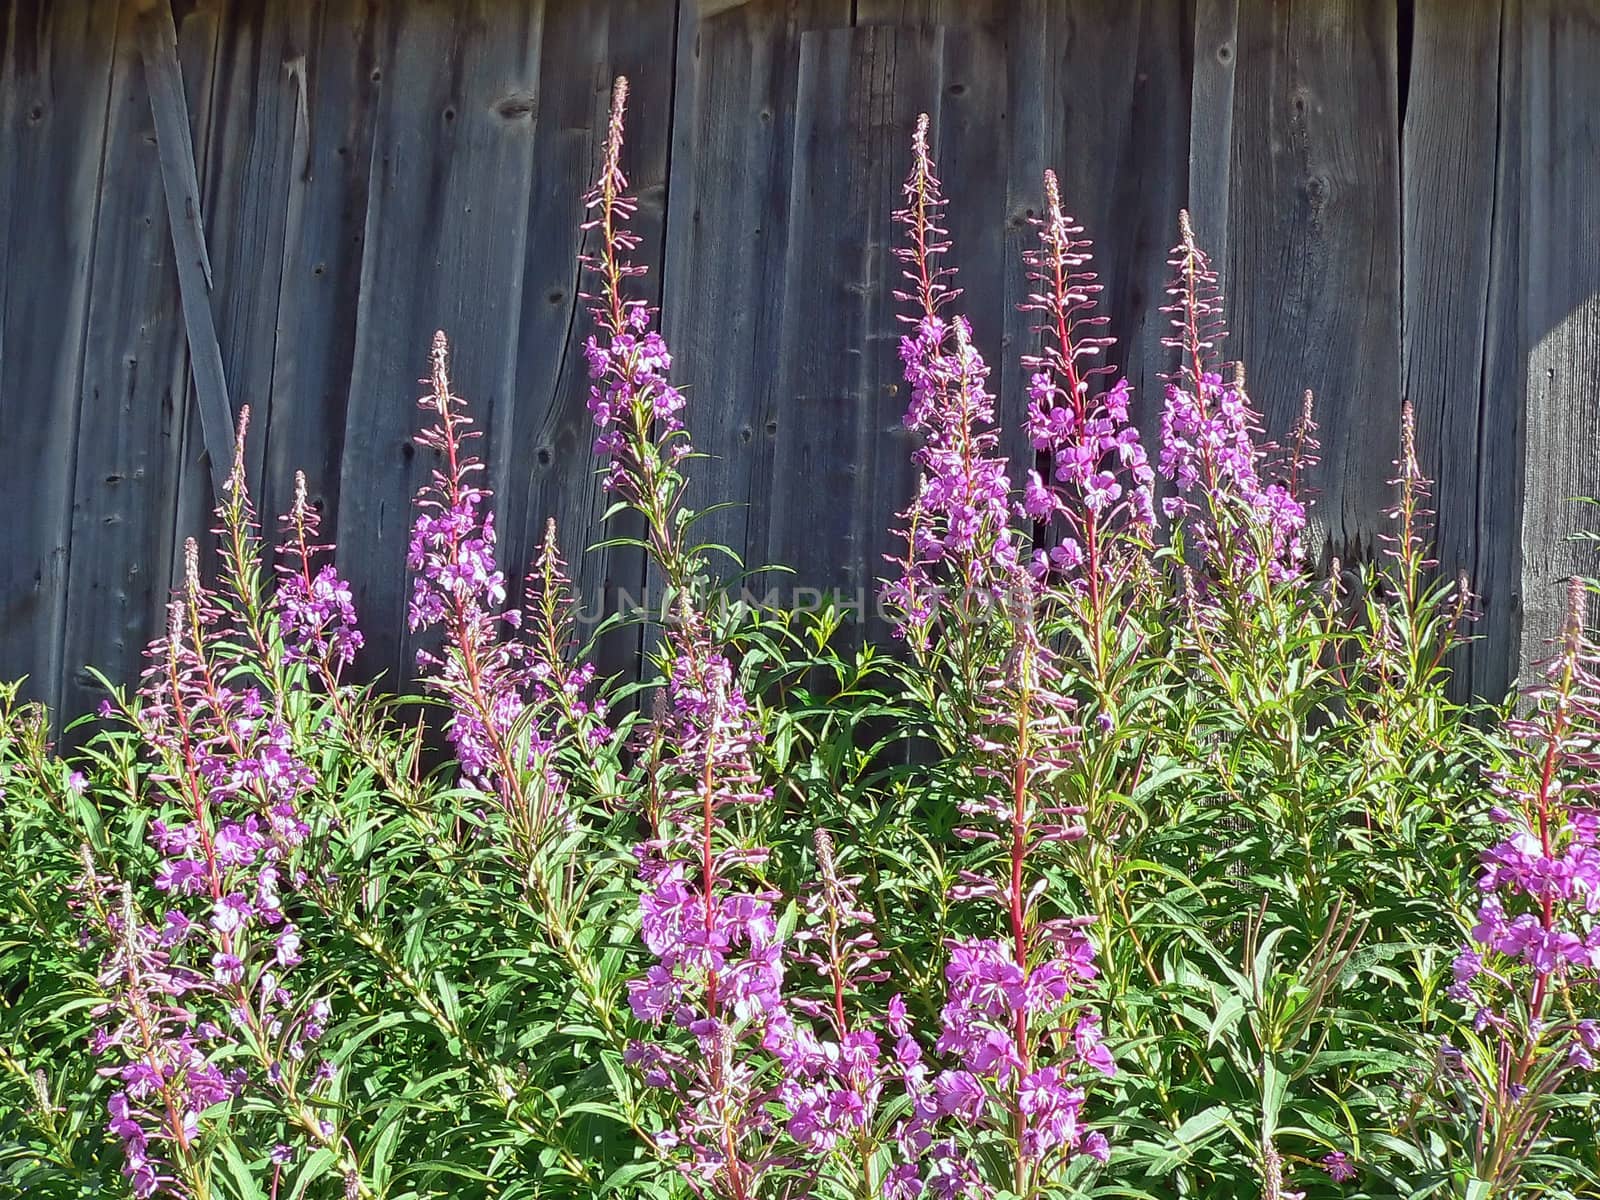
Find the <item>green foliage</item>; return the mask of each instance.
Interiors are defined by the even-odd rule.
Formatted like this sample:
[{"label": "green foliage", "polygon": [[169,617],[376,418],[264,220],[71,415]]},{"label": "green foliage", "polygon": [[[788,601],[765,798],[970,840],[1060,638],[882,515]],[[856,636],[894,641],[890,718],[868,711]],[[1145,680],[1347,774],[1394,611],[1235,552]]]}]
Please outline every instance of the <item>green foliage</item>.
[{"label": "green foliage", "polygon": [[[442,339],[435,344],[430,446],[450,464],[423,498],[413,563],[422,600],[439,600],[425,696],[391,696],[343,679],[337,616],[310,603],[319,549],[302,490],[275,556],[260,544],[238,464],[220,510],[222,571],[204,583],[193,552],[169,633],[136,691],[115,680],[81,750],[58,757],[43,713],[0,685],[0,1194],[55,1200],[159,1189],[198,1200],[870,1197],[907,1161],[914,1087],[884,1069],[881,1105],[850,1140],[811,1152],[788,1122],[778,1060],[751,1048],[754,1107],[723,1124],[729,1147],[770,1153],[765,1174],[684,1162],[680,1098],[650,1079],[636,1044],[723,1048],[755,1018],[716,1009],[716,1038],[638,1019],[628,987],[659,961],[642,943],[642,864],[681,828],[684,795],[705,798],[704,879],[713,876],[712,835],[774,906],[791,997],[807,998],[821,978],[876,1031],[903,997],[913,1050],[948,1072],[952,945],[1009,934],[1026,979],[1068,929],[1090,929],[1098,977],[1071,1001],[1103,1027],[1116,1072],[1080,1072],[1083,1118],[1110,1148],[1102,1164],[1079,1129],[1059,1156],[1028,1149],[1020,1087],[1003,1079],[985,1098],[1016,1121],[950,1132],[974,1174],[962,1195],[1160,1200],[1575,1197],[1600,1193],[1600,1117],[1572,1030],[1594,1011],[1593,971],[1546,972],[1485,1019],[1453,984],[1506,780],[1527,767],[1527,723],[1447,697],[1449,655],[1464,639],[1466,585],[1436,582],[1425,559],[1421,479],[1404,429],[1391,552],[1352,573],[1314,574],[1265,508],[1259,479],[1212,475],[1158,533],[1152,513],[1115,527],[1090,504],[1071,509],[1087,565],[1047,558],[1036,575],[990,514],[981,541],[920,559],[917,538],[950,514],[913,507],[897,641],[886,651],[849,628],[842,608],[741,604],[708,566],[733,554],[693,544],[661,356],[641,365],[624,258],[619,92],[598,209],[611,314],[604,368],[618,400],[614,479],[673,598],[642,685],[592,679],[552,530],[515,634],[492,602],[498,579],[453,591],[452,572],[488,545]],[[207,842],[209,896],[168,886],[163,830],[271,826],[287,802],[302,832],[261,836],[302,961],[272,958],[277,926],[218,943],[243,958],[242,983],[159,931],[175,909],[203,924],[232,883]],[[144,967],[196,970],[175,1019],[231,1084],[155,1150],[162,1176],[140,1182],[129,1135],[108,1120],[151,1036],[106,1031],[150,1016],[128,949],[147,928]],[[685,772],[682,671],[727,661],[740,702],[743,804],[712,820],[722,761],[706,750],[703,780]],[[930,351],[923,385],[981,402],[983,371],[944,355],[936,198],[923,123],[910,200]],[[1056,343],[1031,364],[1085,404],[1070,330],[1088,295],[1051,176],[1037,280],[1057,254]],[[848,981],[793,951],[843,879],[883,955]],[[1224,386],[1200,367],[1207,275],[1186,223],[1176,260],[1188,309],[1175,404]],[[1569,678],[1593,654],[1575,609],[1564,689],[1530,703],[1584,759],[1597,719]],[[1024,1014],[1015,1032],[1023,1051],[1068,1062],[1076,1028],[1031,1029]],[[1061,832],[1030,841],[1019,817],[989,837],[976,818],[1008,803]],[[937,606],[914,606],[939,570],[950,590]],[[270,759],[298,771],[292,788],[256,770]],[[442,513],[457,526],[429,543],[425,521]],[[955,421],[968,435],[985,424],[979,402]],[[1297,471],[1312,430],[1308,412],[1294,440]],[[1241,379],[1224,398],[1249,410]],[[249,996],[264,1015],[234,1017]]]}]

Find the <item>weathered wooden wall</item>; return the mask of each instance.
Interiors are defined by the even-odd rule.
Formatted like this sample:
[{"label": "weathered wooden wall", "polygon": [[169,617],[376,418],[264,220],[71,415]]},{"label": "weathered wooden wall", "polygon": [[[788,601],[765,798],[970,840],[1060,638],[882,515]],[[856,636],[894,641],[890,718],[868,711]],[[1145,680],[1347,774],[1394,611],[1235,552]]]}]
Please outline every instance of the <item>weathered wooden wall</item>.
[{"label": "weathered wooden wall", "polygon": [[[1164,255],[1184,204],[1226,275],[1235,343],[1273,426],[1282,429],[1313,388],[1324,436],[1318,551],[1352,563],[1375,553],[1403,395],[1415,403],[1438,496],[1441,563],[1467,568],[1482,595],[1481,641],[1460,661],[1463,685],[1493,696],[1555,623],[1562,575],[1593,564],[1567,536],[1583,519],[1567,498],[1600,489],[1600,0],[173,0],[11,0],[0,23],[0,676],[30,673],[34,692],[72,714],[93,703],[85,663],[132,679],[188,536],[206,529],[219,413],[252,404],[251,470],[264,514],[285,508],[295,468],[305,468],[359,596],[370,670],[401,667],[412,652],[403,621],[408,500],[429,469],[409,441],[430,332],[452,334],[459,390],[476,404],[509,561],[525,560],[549,514],[580,545],[603,507],[589,456],[579,285],[581,196],[593,169],[612,76],[634,79],[627,166],[642,195],[640,229],[700,448],[698,501],[733,500],[707,531],[755,562],[792,561],[803,584],[872,592],[890,519],[911,484],[895,362],[890,221],[915,113],[931,112],[972,321],[997,370],[1001,413],[1017,427],[1023,249],[1046,165],[1097,243],[1115,331],[1148,430],[1157,418]],[[638,554],[616,547],[585,558],[580,585],[594,607],[645,582]]]}]

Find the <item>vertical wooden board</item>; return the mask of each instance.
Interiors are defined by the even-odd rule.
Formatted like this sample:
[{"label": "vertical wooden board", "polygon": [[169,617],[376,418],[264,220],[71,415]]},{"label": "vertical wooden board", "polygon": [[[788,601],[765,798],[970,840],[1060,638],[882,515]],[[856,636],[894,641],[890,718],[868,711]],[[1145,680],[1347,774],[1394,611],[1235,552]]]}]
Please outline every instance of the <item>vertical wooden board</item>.
[{"label": "vertical wooden board", "polygon": [[1160,371],[1166,370],[1164,296],[1166,250],[1176,238],[1176,219],[1186,197],[1190,112],[1188,7],[1173,0],[1096,0],[1072,4],[1027,0],[1012,7],[1009,27],[1011,139],[1007,254],[1008,308],[1003,394],[1005,416],[1013,427],[1025,418],[1026,397],[1019,357],[1037,344],[1033,315],[1016,311],[1028,292],[1022,254],[1037,243],[1031,220],[1043,206],[1043,170],[1057,171],[1064,205],[1094,243],[1094,267],[1101,283],[1100,310],[1112,319],[1106,331],[1118,340],[1107,356],[1134,385],[1134,416],[1148,440],[1158,425],[1161,403]]},{"label": "vertical wooden board", "polygon": [[1484,345],[1483,431],[1480,435],[1481,486],[1474,515],[1477,539],[1474,587],[1483,591],[1488,606],[1484,646],[1471,649],[1469,684],[1473,692],[1488,699],[1501,699],[1517,677],[1524,608],[1522,525],[1524,498],[1524,452],[1527,424],[1527,342],[1524,322],[1527,212],[1522,196],[1527,130],[1522,10],[1524,0],[1501,0],[1500,109],[1497,117],[1494,210]]},{"label": "vertical wooden board", "polygon": [[[186,87],[204,94],[205,124],[196,130],[196,155],[201,177],[203,218],[212,276],[210,300],[228,393],[235,414],[247,404],[252,410],[245,465],[254,500],[261,506],[264,458],[271,419],[272,374],[277,340],[290,176],[294,168],[294,147],[301,120],[301,83],[287,67],[303,50],[309,26],[307,6],[285,0],[272,0],[261,5],[243,6],[208,3],[189,12],[179,33]],[[204,472],[186,470],[181,479],[176,525],[179,537],[202,534],[216,523],[211,514],[216,499]],[[185,428],[185,445],[198,446],[202,435],[195,406],[191,403]],[[261,514],[264,530],[271,534],[274,514],[267,508]]]},{"label": "vertical wooden board", "polygon": [[1314,522],[1327,532],[1307,545],[1314,560],[1333,552],[1347,563],[1372,559],[1391,489],[1399,404],[1400,245],[1396,15],[1394,0],[1240,0],[1229,200],[1229,317],[1235,335],[1222,352],[1247,363],[1252,395],[1265,412],[1268,434],[1283,435],[1293,426],[1306,388],[1316,393],[1323,445]]},{"label": "vertical wooden board", "polygon": [[[1033,457],[1022,422],[1005,416],[1021,408],[1002,404],[998,395],[1006,363],[1016,353],[1005,338],[1011,304],[1006,267],[1009,100],[1004,32],[986,23],[943,30],[941,80],[936,106],[930,114],[933,149],[947,202],[944,222],[952,245],[945,264],[959,269],[954,282],[963,291],[951,311],[965,315],[972,327],[976,344],[990,369],[989,390],[996,393],[1002,452],[1009,458],[1013,482],[1021,479]],[[890,167],[903,179],[910,166],[910,142],[893,148]],[[903,417],[908,398],[902,381],[895,381],[891,414]],[[897,319],[873,335],[897,340],[905,325]],[[899,262],[886,263],[890,287],[901,286]],[[868,579],[886,572],[887,564],[869,564]],[[903,242],[899,227],[890,231],[895,247]],[[897,315],[907,306],[895,302],[891,307]],[[904,195],[895,193],[896,208]]]},{"label": "vertical wooden board", "polygon": [[157,156],[156,136],[143,68],[133,34],[132,4],[120,11],[86,327],[63,650],[62,715],[69,719],[92,708],[102,693],[83,668],[93,665],[118,682],[136,681],[145,644],[159,628],[166,599],[183,418],[188,394],[186,357],[170,231]]},{"label": "vertical wooden board", "polygon": [[[1417,413],[1420,458],[1435,487],[1437,560],[1447,578],[1465,569],[1479,596],[1478,640],[1463,648],[1453,664],[1457,694],[1497,700],[1504,694],[1517,651],[1514,599],[1521,585],[1495,547],[1509,540],[1495,535],[1519,508],[1518,474],[1497,456],[1500,446],[1515,445],[1522,401],[1520,390],[1489,390],[1489,332],[1492,313],[1514,303],[1493,268],[1507,247],[1497,239],[1496,224],[1512,217],[1513,198],[1502,194],[1501,114],[1518,108],[1502,73],[1502,5],[1500,0],[1421,0],[1416,4],[1408,98],[1402,135],[1403,223],[1403,392]],[[1460,203],[1441,203],[1441,197],[1459,197]]]},{"label": "vertical wooden board", "polygon": [[942,34],[871,26],[802,36],[793,178],[789,210],[789,250],[785,264],[779,384],[774,404],[778,426],[771,490],[763,499],[771,514],[766,560],[794,568],[793,587],[839,593],[843,601],[873,610],[884,555],[894,547],[888,530],[912,493],[911,443],[893,398],[900,370],[894,339],[890,281],[898,270],[890,253],[903,156],[917,113],[934,107],[940,86]]},{"label": "vertical wooden board", "polygon": [[411,442],[423,414],[416,407],[434,330],[443,329],[452,340],[452,389],[466,400],[481,437],[471,448],[480,459],[491,456],[512,395],[533,138],[526,110],[505,100],[532,94],[538,69],[541,10],[472,2],[397,6],[389,11],[377,68],[384,76],[373,143],[355,346],[342,456],[339,531],[367,641],[361,668],[409,671],[414,643],[405,626],[409,584],[405,563],[413,494],[438,464]]},{"label": "vertical wooden board", "polygon": [[1600,137],[1600,10],[1578,0],[1524,0],[1524,43],[1526,156],[1524,160],[1525,334],[1527,341],[1527,426],[1522,578],[1525,618],[1522,640],[1523,663],[1543,657],[1561,628],[1567,576],[1600,574],[1596,543],[1572,541],[1575,531],[1600,529],[1595,509],[1573,503],[1572,497],[1600,497],[1600,213],[1600,194],[1595,189]]},{"label": "vertical wooden board", "polygon": [[27,694],[58,710],[82,373],[116,29],[95,0],[74,3],[18,3],[0,19],[6,29],[4,54],[0,58],[0,137],[6,165],[0,187],[0,444],[22,469],[6,489],[6,552],[0,556],[0,677],[29,676]]},{"label": "vertical wooden board", "polygon": [[[294,1],[293,29],[307,28],[304,41],[285,46],[284,86],[294,89],[295,128],[285,180],[283,248],[271,365],[270,401],[256,428],[266,457],[260,499],[262,513],[273,517],[291,506],[295,471],[305,471],[311,503],[322,512],[324,540],[339,541],[340,473],[356,344],[357,313],[365,260],[366,218],[378,98],[387,88],[378,52],[386,18],[363,0]],[[347,576],[366,568],[360,543],[338,550],[338,561]],[[408,382],[421,374],[415,351],[405,365]],[[410,391],[394,401],[403,408],[415,389]]]},{"label": "vertical wooden board", "polygon": [[[1204,238],[1225,296],[1228,290],[1229,193],[1239,6],[1251,0],[1196,0],[1193,39],[1193,68],[1190,109],[1188,209],[1198,234]],[[1171,240],[1178,241],[1174,225]]]},{"label": "vertical wooden board", "polygon": [[706,456],[687,464],[694,508],[733,503],[696,524],[697,540],[727,547],[743,557],[747,567],[764,566],[766,513],[749,501],[767,490],[779,417],[768,408],[777,367],[782,268],[785,261],[800,38],[806,30],[846,26],[850,16],[849,0],[750,3],[704,18],[697,0],[684,0],[680,21],[675,74],[663,312],[664,332],[675,356],[676,376],[688,389],[686,419],[696,447]]},{"label": "vertical wooden board", "polygon": [[[671,6],[634,0],[612,0],[604,4],[552,6],[546,26],[534,131],[535,148],[531,198],[526,217],[526,246],[520,260],[524,292],[516,366],[516,407],[507,444],[509,455],[502,510],[507,542],[516,547],[516,563],[525,567],[552,517],[573,572],[584,621],[593,622],[643,598],[645,567],[638,550],[622,546],[581,553],[601,538],[638,531],[625,517],[602,530],[598,521],[608,505],[596,473],[583,344],[592,329],[578,258],[594,241],[584,230],[584,198],[598,165],[605,136],[612,81],[620,73],[632,80],[623,166],[640,201],[633,228],[643,238],[634,260],[649,267],[649,275],[633,281],[637,296],[658,302],[671,115],[671,75],[659,62],[673,42],[675,12]],[[602,672],[638,676],[639,630],[635,626],[604,641],[596,660]]]}]

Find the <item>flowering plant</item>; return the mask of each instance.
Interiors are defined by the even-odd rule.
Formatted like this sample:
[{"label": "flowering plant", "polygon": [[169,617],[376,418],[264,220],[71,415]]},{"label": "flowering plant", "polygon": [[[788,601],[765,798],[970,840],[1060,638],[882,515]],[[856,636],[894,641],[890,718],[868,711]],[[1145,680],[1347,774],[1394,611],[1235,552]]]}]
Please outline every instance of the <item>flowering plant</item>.
[{"label": "flowering plant", "polygon": [[1048,171],[1024,260],[1035,336],[1022,348],[1021,459],[1008,461],[989,362],[962,308],[929,118],[915,125],[901,210],[901,361],[918,476],[884,592],[898,638],[887,649],[841,637],[842,612],[735,604],[694,537],[692,407],[639,279],[619,79],[587,220],[589,411],[614,534],[639,546],[672,595],[635,679],[601,677],[553,523],[536,546],[507,548],[442,332],[428,351],[417,443],[429,465],[406,553],[420,695],[393,697],[358,679],[363,641],[353,590],[301,476],[274,540],[259,532],[247,482],[245,413],[212,544],[188,543],[165,634],[64,752],[15,684],[0,693],[0,1194],[294,1200],[304,1197],[1005,1198],[1576,1196],[1600,1178],[1592,1073],[1600,1053],[1600,819],[1593,798],[1600,705],[1582,580],[1544,682],[1504,711],[1451,699],[1448,669],[1472,611],[1468,581],[1435,570],[1412,414],[1402,405],[1390,535],[1376,561],[1340,565],[1312,535],[1318,450],[1311,398],[1281,443],[1268,442],[1241,365],[1224,360],[1224,306],[1196,230],[1181,215],[1167,307],[1173,365],[1159,396],[1138,396],[1117,372],[1088,240]]}]

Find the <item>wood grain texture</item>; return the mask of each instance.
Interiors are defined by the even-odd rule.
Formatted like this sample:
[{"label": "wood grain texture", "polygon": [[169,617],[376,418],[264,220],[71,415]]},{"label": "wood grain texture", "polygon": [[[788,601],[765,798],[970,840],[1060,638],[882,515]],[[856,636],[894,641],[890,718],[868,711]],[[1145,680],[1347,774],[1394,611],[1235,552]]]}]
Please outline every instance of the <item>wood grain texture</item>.
[{"label": "wood grain texture", "polygon": [[116,24],[103,19],[97,2],[41,3],[8,5],[0,70],[0,287],[0,445],[22,470],[9,472],[1,490],[7,515],[0,565],[0,676],[30,676],[26,694],[59,710],[73,496],[86,328],[94,267]]},{"label": "wood grain texture", "polygon": [[158,156],[158,138],[136,35],[134,6],[125,3],[118,15],[115,56],[84,341],[80,427],[74,473],[72,537],[63,638],[62,711],[77,714],[92,709],[103,693],[84,669],[92,664],[115,680],[136,681],[145,644],[161,628],[175,546],[173,526],[189,377],[177,273]]},{"label": "wood grain texture", "polygon": [[1195,0],[1188,171],[1188,208],[1197,231],[1205,238],[1225,296],[1228,291],[1227,267],[1230,229],[1229,210],[1239,7],[1250,0]]},{"label": "wood grain texture", "polygon": [[1523,662],[1543,657],[1561,628],[1567,576],[1600,574],[1596,543],[1571,540],[1579,529],[1597,530],[1596,509],[1575,504],[1573,497],[1600,497],[1600,195],[1595,186],[1600,134],[1600,10],[1576,0],[1523,0],[1524,191],[1524,335],[1527,347],[1525,501],[1522,526]]},{"label": "wood grain texture", "polygon": [[[626,168],[641,196],[641,297],[659,301],[701,459],[690,465],[694,508],[734,501],[697,529],[757,566],[784,557],[800,569],[785,585],[835,589],[870,603],[911,477],[896,340],[892,222],[916,112],[930,112],[967,314],[990,363],[1015,475],[1028,466],[1019,357],[1032,345],[1021,264],[1049,165],[1089,236],[1146,437],[1159,423],[1164,258],[1184,203],[1227,281],[1235,341],[1272,431],[1286,429],[1307,386],[1317,391],[1325,444],[1315,552],[1367,559],[1385,526],[1401,396],[1415,403],[1437,491],[1441,570],[1467,567],[1481,595],[1480,640],[1457,657],[1457,692],[1496,696],[1558,623],[1562,577],[1596,567],[1592,549],[1567,540],[1595,516],[1566,498],[1600,491],[1600,204],[1593,186],[1600,115],[1600,0],[616,0],[509,4],[502,0],[16,1],[0,14],[0,437],[29,470],[0,481],[9,520],[0,562],[0,675],[33,674],[32,694],[80,712],[96,698],[85,663],[131,680],[181,562],[181,538],[210,526],[217,395],[255,410],[248,468],[264,519],[287,507],[295,469],[304,469],[369,631],[362,670],[410,674],[403,560],[414,492],[431,467],[414,453],[415,400],[434,328],[453,336],[458,389],[480,418],[507,574],[518,577],[552,515],[571,558],[601,535],[582,343],[590,330],[576,260],[613,75],[632,77]],[[580,560],[578,585],[590,618],[650,595],[639,552],[613,546]],[[635,675],[650,629],[633,625],[605,642],[603,669]],[[149,89],[135,13],[171,5],[177,24],[151,44],[159,88]],[[168,210],[161,152],[181,203]]]},{"label": "wood grain texture", "polygon": [[[675,356],[675,373],[691,400],[690,426],[695,445],[705,456],[688,464],[691,506],[704,510],[721,501],[734,503],[697,523],[696,540],[729,548],[751,569],[765,565],[767,511],[751,501],[769,489],[779,423],[773,404],[780,350],[783,267],[791,235],[788,226],[801,37],[808,31],[849,25],[849,0],[820,0],[797,3],[753,3],[712,15],[689,5],[680,24],[675,72],[674,115],[663,306],[663,330]],[[713,567],[730,571],[733,565],[718,558]]]},{"label": "wood grain texture", "polygon": [[917,114],[935,107],[941,80],[942,33],[867,26],[802,35],[793,173],[789,203],[789,251],[784,266],[778,384],[767,419],[777,424],[771,488],[754,502],[770,514],[765,561],[791,566],[795,584],[834,593],[868,613],[873,609],[884,556],[896,547],[888,531],[913,492],[912,441],[904,426],[890,280],[897,278],[891,212],[897,207],[906,151]]},{"label": "wood grain texture", "polygon": [[1281,435],[1291,428],[1308,387],[1316,393],[1323,446],[1314,522],[1327,532],[1307,545],[1314,560],[1337,554],[1346,564],[1372,559],[1390,491],[1400,403],[1400,201],[1396,10],[1393,0],[1240,0],[1229,194],[1229,313],[1235,337],[1222,352],[1247,364],[1253,397],[1265,412],[1268,432]]},{"label": "wood grain texture", "polygon": [[[187,131],[196,173],[194,216],[182,218],[200,229],[200,246],[191,241],[185,251],[176,237],[173,242],[175,262],[181,263],[184,254],[200,261],[203,277],[198,290],[211,306],[212,336],[220,357],[222,348],[215,335],[217,310],[222,296],[214,287],[215,277],[211,264],[214,233],[209,230],[213,207],[206,186],[219,62],[222,52],[222,15],[214,2],[192,7],[179,3],[172,10],[181,20],[174,32],[184,111],[182,120],[171,122]],[[184,539],[193,535],[198,541],[202,572],[213,573],[219,561],[210,531],[215,524],[215,496],[219,485],[205,439],[199,373],[191,369],[188,393],[180,420],[172,560],[167,565],[169,588],[180,587],[185,569],[182,551]],[[226,447],[217,447],[226,465],[232,454],[231,411]],[[149,20],[159,6],[152,0],[145,0],[143,20]],[[187,315],[182,314],[186,350],[192,354]],[[212,362],[205,372],[215,387],[218,363]],[[225,362],[219,369],[224,389],[229,375]],[[183,278],[180,270],[180,301],[183,297]]]},{"label": "wood grain texture", "polygon": [[[1505,11],[1501,0],[1420,0],[1415,9],[1408,97],[1403,129],[1403,393],[1417,413],[1419,452],[1439,509],[1436,557],[1445,576],[1465,570],[1478,596],[1477,638],[1456,655],[1454,684],[1460,696],[1503,694],[1517,658],[1520,616],[1514,539],[1495,536],[1505,515],[1520,504],[1520,418],[1523,404],[1520,371],[1505,371],[1507,354],[1494,344],[1493,321],[1518,309],[1515,275],[1515,199],[1506,192],[1517,185],[1515,131],[1518,67],[1501,52]],[[1441,197],[1461,197],[1461,203],[1441,203]]]},{"label": "wood grain texture", "polygon": [[[284,172],[282,259],[278,272],[275,337],[271,347],[269,411],[257,415],[264,457],[261,510],[270,515],[285,512],[291,503],[294,472],[305,471],[310,501],[322,512],[324,536],[339,542],[341,473],[365,254],[366,218],[378,98],[386,87],[378,60],[384,17],[364,0],[332,0],[324,5],[295,0],[283,40],[282,87],[292,90],[294,131]],[[354,541],[337,552],[340,567],[352,577],[365,571],[363,547]],[[272,90],[270,56],[256,65],[256,87]],[[240,369],[256,380],[258,367],[253,362]],[[280,130],[289,118],[280,107],[275,114]],[[263,320],[268,302],[261,297],[255,304]],[[241,325],[257,318],[240,312]]]},{"label": "wood grain texture", "polygon": [[[1469,650],[1471,694],[1499,701],[1522,671],[1521,636],[1524,614],[1521,526],[1524,495],[1527,389],[1527,341],[1524,320],[1523,278],[1526,266],[1526,207],[1522,192],[1526,140],[1522,16],[1523,0],[1501,0],[1500,103],[1496,126],[1494,204],[1481,388],[1486,434],[1480,438],[1480,474],[1487,492],[1472,495],[1477,526],[1475,588],[1485,593],[1478,606],[1486,609],[1484,643]],[[1447,526],[1462,519],[1457,515],[1467,498],[1440,495],[1441,521]]]},{"label": "wood grain texture", "polygon": [[207,458],[214,497],[220,496],[231,463],[234,419],[210,305],[212,274],[200,206],[200,188],[182,72],[178,61],[177,38],[170,5],[163,0],[135,16],[136,34],[156,131],[161,177],[179,284],[187,347],[202,436],[201,446]]},{"label": "wood grain texture", "polygon": [[[249,7],[213,2],[189,12],[179,33],[186,81],[191,73],[189,62],[209,50],[207,125],[199,134],[204,221],[212,266],[211,306],[222,369],[235,413],[246,404],[251,407],[251,427],[246,446],[246,474],[268,531],[273,528],[273,502],[287,490],[268,488],[264,470],[273,418],[273,370],[278,341],[291,177],[297,162],[295,145],[305,134],[304,86],[294,75],[310,29],[307,5],[278,0]],[[202,507],[213,497],[185,477],[179,531],[193,532],[213,524]],[[191,418],[185,437],[197,435]]]},{"label": "wood grain texture", "polygon": [[[586,6],[552,5],[545,25],[536,116],[533,183],[521,267],[525,278],[516,367],[516,407],[502,512],[513,576],[526,567],[551,517],[571,562],[584,621],[594,623],[636,603],[645,595],[643,555],[629,546],[612,546],[585,556],[580,552],[603,537],[638,533],[626,515],[602,531],[598,520],[609,505],[597,475],[583,345],[592,328],[577,257],[593,244],[583,231],[584,197],[598,168],[605,134],[613,78],[626,73],[632,82],[623,166],[640,201],[633,228],[643,239],[634,259],[650,269],[632,294],[659,303],[670,138],[671,74],[657,65],[671,52],[677,15],[673,6],[638,0],[611,0]],[[632,625],[603,640],[595,659],[601,672],[637,674],[641,629]]]},{"label": "wood grain texture", "polygon": [[481,0],[448,5],[405,5],[387,9],[375,69],[381,73],[367,200],[363,263],[341,469],[340,539],[363,547],[363,576],[354,587],[367,641],[365,666],[407,667],[415,657],[404,613],[410,589],[405,563],[413,496],[438,464],[411,441],[422,417],[416,405],[434,331],[445,330],[453,347],[452,382],[483,436],[472,449],[491,466],[485,482],[493,488],[504,475],[493,457],[505,451],[503,432],[514,379],[528,191],[533,163],[532,125],[525,111],[509,111],[504,100],[533,93],[537,77],[542,6],[519,7],[516,14]]}]

